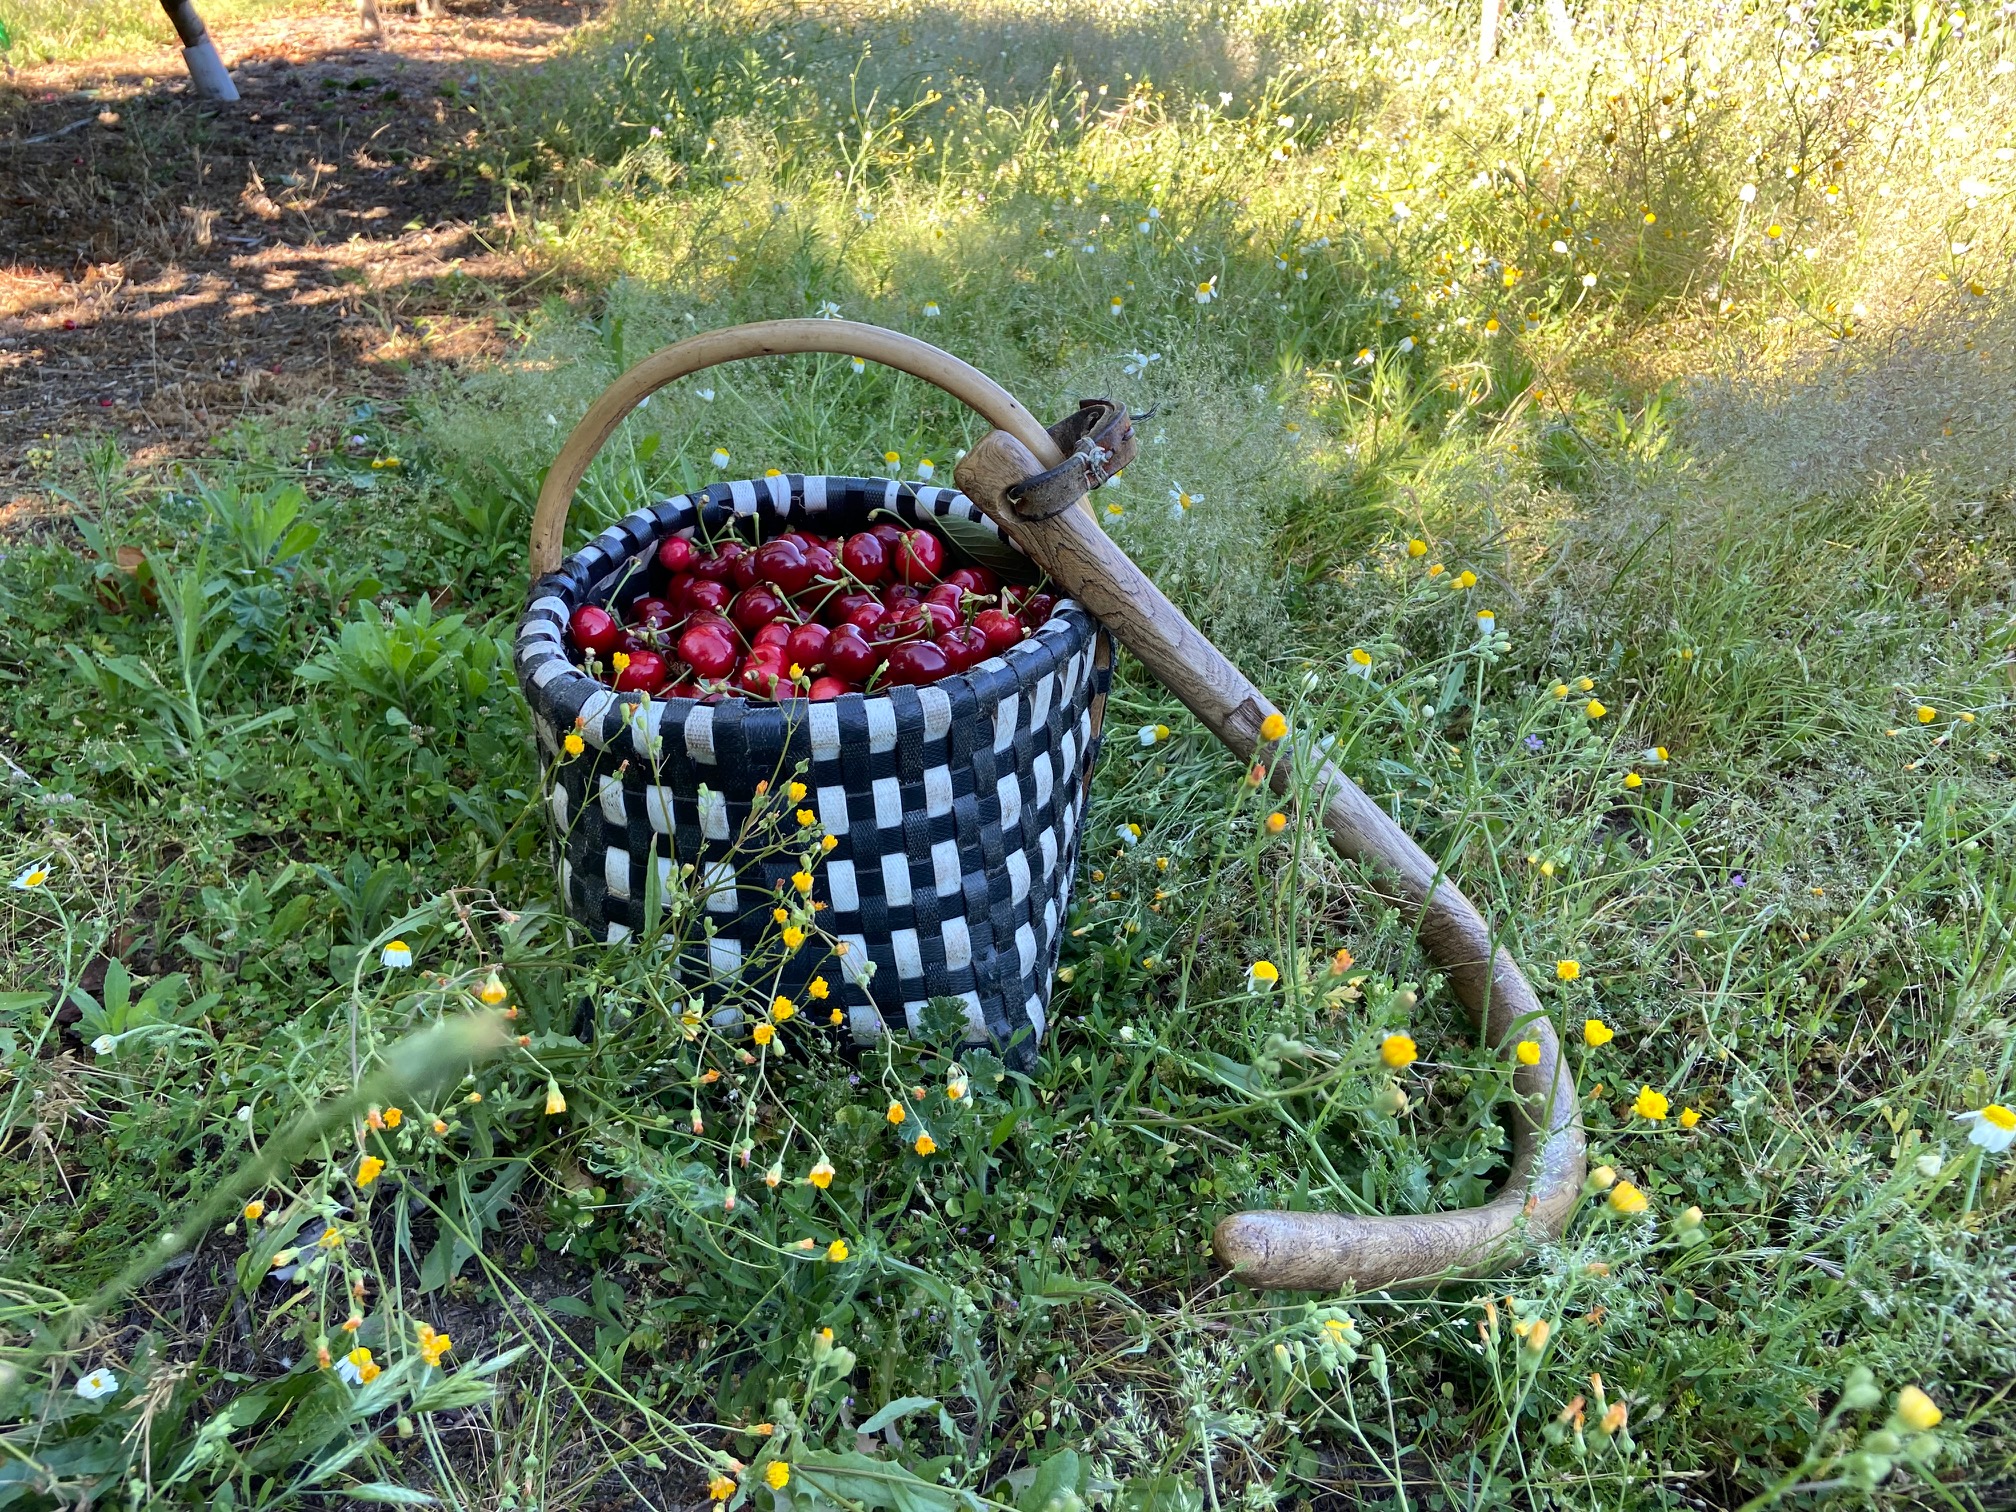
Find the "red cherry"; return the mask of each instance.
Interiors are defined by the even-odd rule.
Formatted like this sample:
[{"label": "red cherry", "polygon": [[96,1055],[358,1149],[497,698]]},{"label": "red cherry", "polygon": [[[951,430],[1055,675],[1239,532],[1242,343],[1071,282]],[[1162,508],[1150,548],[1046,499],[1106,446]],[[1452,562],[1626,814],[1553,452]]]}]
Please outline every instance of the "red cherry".
[{"label": "red cherry", "polygon": [[999,588],[999,580],[994,573],[983,567],[963,567],[946,574],[943,581],[947,583],[956,583],[968,592],[985,597],[994,595]]},{"label": "red cherry", "polygon": [[791,626],[781,621],[773,620],[762,625],[754,634],[751,641],[752,649],[758,649],[770,646],[783,648],[793,632]]},{"label": "red cherry", "polygon": [[848,538],[841,548],[840,561],[847,571],[863,584],[873,584],[882,581],[887,574],[888,554],[883,542],[872,532],[862,532]]},{"label": "red cherry", "polygon": [[605,656],[620,644],[624,631],[606,609],[596,605],[582,605],[573,610],[569,620],[570,633],[575,642],[583,651]]},{"label": "red cherry", "polygon": [[1039,592],[1030,597],[1020,611],[1020,616],[1024,623],[1033,629],[1045,623],[1053,611],[1056,601],[1053,594]]},{"label": "red cherry", "polygon": [[831,674],[855,684],[864,684],[882,664],[885,654],[883,649],[867,640],[859,631],[848,626],[834,632],[827,644],[825,662]]},{"label": "red cherry", "polygon": [[812,682],[809,691],[809,697],[814,701],[827,701],[857,690],[854,685],[840,678],[828,675],[819,677]]},{"label": "red cherry", "polygon": [[960,612],[966,591],[962,586],[947,581],[932,586],[924,595],[925,602],[941,604],[954,612],[955,616]]},{"label": "red cherry", "polygon": [[846,592],[835,594],[826,600],[822,609],[822,616],[830,626],[836,627],[849,622],[854,611],[863,607],[874,607],[878,616],[884,611],[879,599],[873,594],[862,592]]},{"label": "red cherry", "polygon": [[802,625],[790,632],[786,648],[786,664],[795,664],[809,672],[824,664],[832,632],[825,626],[815,622]]},{"label": "red cherry", "polygon": [[690,570],[698,554],[693,542],[689,537],[675,535],[664,540],[658,549],[657,556],[658,563],[666,572],[676,575]]},{"label": "red cherry", "polygon": [[916,685],[936,682],[950,670],[950,663],[944,651],[928,641],[916,641],[897,646],[890,654],[885,669],[885,679],[891,685]]},{"label": "red cherry", "polygon": [[990,654],[999,654],[1019,643],[1026,633],[1021,621],[1013,614],[1001,609],[982,610],[975,618],[973,625],[985,634]]},{"label": "red cherry", "polygon": [[932,627],[931,634],[941,634],[950,629],[959,622],[958,610],[940,601],[929,600],[917,606]]},{"label": "red cherry", "polygon": [[896,570],[905,582],[916,583],[935,581],[944,564],[945,556],[943,544],[926,530],[918,529],[904,534],[902,546],[895,559]]},{"label": "red cherry", "polygon": [[813,565],[808,561],[803,547],[797,540],[787,536],[763,543],[751,556],[752,568],[762,579],[774,585],[784,594],[796,594],[808,587],[813,579]]},{"label": "red cherry", "polygon": [[905,532],[903,528],[885,521],[871,525],[866,533],[871,534],[883,544],[887,558],[892,568],[897,554],[901,547]]},{"label": "red cherry", "polygon": [[767,586],[756,584],[742,590],[735,598],[729,612],[730,619],[746,634],[752,635],[766,623],[779,617],[785,610],[785,602],[777,592]]},{"label": "red cherry", "polygon": [[689,614],[694,615],[704,612],[719,614],[726,611],[732,598],[732,591],[728,583],[718,578],[696,578],[686,592],[686,608]]},{"label": "red cherry", "polygon": [[679,655],[701,676],[710,679],[726,677],[734,668],[737,658],[737,647],[726,627],[716,622],[691,626],[680,638],[678,644]]},{"label": "red cherry", "polygon": [[746,551],[738,553],[731,561],[728,581],[733,583],[738,590],[745,590],[759,581],[761,577],[754,555]]},{"label": "red cherry", "polygon": [[834,553],[822,543],[815,543],[805,548],[805,558],[812,571],[814,583],[832,583],[840,580],[841,575]]},{"label": "red cherry", "polygon": [[936,645],[945,653],[952,672],[963,672],[987,659],[991,653],[985,633],[973,625],[954,626],[938,638]]},{"label": "red cherry", "polygon": [[902,605],[920,603],[922,598],[921,590],[906,584],[893,584],[884,590],[882,600],[884,606],[893,612]]},{"label": "red cherry", "polygon": [[725,582],[729,579],[733,565],[733,557],[719,553],[709,554],[696,554],[689,570],[696,576],[705,580]]},{"label": "red cherry", "polygon": [[758,659],[753,653],[735,674],[732,683],[746,693],[765,698],[777,698],[781,689],[788,691],[789,684],[782,671],[770,661]]},{"label": "red cherry", "polygon": [[921,638],[926,638],[936,630],[919,605],[906,605],[891,612],[873,626],[866,634],[871,645],[890,645]]},{"label": "red cherry", "polygon": [[628,664],[615,677],[613,686],[618,692],[655,690],[665,680],[666,662],[663,656],[655,651],[645,649],[630,652]]},{"label": "red cherry", "polygon": [[671,608],[676,616],[683,616],[691,611],[688,596],[693,586],[700,580],[689,572],[683,572],[671,578],[660,596]]},{"label": "red cherry", "polygon": [[698,684],[691,681],[682,681],[674,684],[666,690],[666,696],[671,697],[698,699],[702,696],[703,690]]},{"label": "red cherry", "polygon": [[638,601],[632,608],[631,619],[633,624],[648,629],[657,630],[669,627],[678,618],[664,598],[648,597]]}]

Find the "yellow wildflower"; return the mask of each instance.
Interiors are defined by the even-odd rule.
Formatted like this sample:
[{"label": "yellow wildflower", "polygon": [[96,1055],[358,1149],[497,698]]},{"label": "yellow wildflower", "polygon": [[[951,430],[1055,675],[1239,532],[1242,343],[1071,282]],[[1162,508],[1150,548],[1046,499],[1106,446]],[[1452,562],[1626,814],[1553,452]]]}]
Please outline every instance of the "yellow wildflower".
[{"label": "yellow wildflower", "polygon": [[1563,982],[1572,982],[1578,979],[1581,973],[1580,961],[1571,958],[1557,959],[1556,972],[1557,979]]},{"label": "yellow wildflower", "polygon": [[900,1102],[892,1100],[889,1104],[885,1116],[888,1122],[893,1125],[900,1125],[905,1119],[907,1114]]},{"label": "yellow wildflower", "polygon": [[1663,1121],[1667,1116],[1669,1109],[1669,1100],[1664,1094],[1646,1085],[1641,1085],[1641,1090],[1634,1101],[1632,1111],[1638,1116],[1651,1121]]},{"label": "yellow wildflower", "polygon": [[1607,1202],[1613,1210],[1626,1215],[1644,1214],[1649,1204],[1646,1195],[1632,1183],[1626,1180],[1619,1180],[1609,1191]]},{"label": "yellow wildflower", "polygon": [[845,1241],[841,1239],[836,1239],[828,1245],[826,1253],[828,1261],[834,1263],[844,1262],[849,1257],[849,1250]]},{"label": "yellow wildflower", "polygon": [[935,1153],[937,1149],[935,1142],[928,1133],[920,1133],[914,1143],[915,1152],[919,1155],[927,1157]]},{"label": "yellow wildflower", "polygon": [[1414,1063],[1418,1056],[1416,1042],[1406,1034],[1395,1033],[1384,1038],[1380,1048],[1381,1059],[1387,1067],[1396,1070],[1404,1069]]},{"label": "yellow wildflower", "polygon": [[1943,1419],[1943,1413],[1923,1390],[1914,1384],[1904,1388],[1898,1395],[1896,1409],[1898,1418],[1908,1427],[1917,1432],[1926,1432],[1936,1427]]},{"label": "yellow wildflower", "polygon": [[1614,1031],[1599,1018],[1590,1018],[1585,1021],[1583,1032],[1585,1044],[1592,1048],[1599,1048],[1611,1042],[1614,1038]]},{"label": "yellow wildflower", "polygon": [[1284,716],[1277,712],[1267,714],[1262,723],[1260,733],[1263,740],[1271,742],[1281,740],[1287,732],[1287,722]]},{"label": "yellow wildflower", "polygon": [[823,1190],[829,1188],[836,1173],[835,1168],[823,1154],[808,1174],[808,1181],[815,1187]]},{"label": "yellow wildflower", "polygon": [[1541,1059],[1541,1047],[1538,1041],[1530,1040],[1522,1040],[1515,1046],[1515,1055],[1518,1063],[1525,1066],[1537,1066]]},{"label": "yellow wildflower", "polygon": [[830,995],[830,986],[822,976],[815,976],[809,983],[807,988],[809,996],[816,1000],[824,1000]]},{"label": "yellow wildflower", "polygon": [[377,1180],[386,1167],[386,1162],[377,1156],[367,1155],[360,1160],[354,1184],[360,1188],[367,1187]]}]

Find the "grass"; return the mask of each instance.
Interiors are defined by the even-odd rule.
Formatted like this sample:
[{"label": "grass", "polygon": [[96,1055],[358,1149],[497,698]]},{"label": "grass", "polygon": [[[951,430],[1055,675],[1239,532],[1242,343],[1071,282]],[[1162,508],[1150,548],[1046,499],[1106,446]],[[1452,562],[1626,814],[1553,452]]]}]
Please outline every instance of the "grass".
[{"label": "grass", "polygon": [[[8,877],[47,861],[45,884],[2,893],[0,1392],[9,1415],[0,1497],[23,1505],[696,1504],[716,1476],[732,1502],[1022,1508],[2003,1506],[2013,1490],[2012,1169],[1953,1117],[2011,1097],[2011,519],[2010,88],[2007,20],[1590,7],[1565,53],[1522,18],[1481,73],[1460,12],[1290,5],[796,9],[625,0],[537,76],[490,75],[466,167],[497,181],[557,295],[494,368],[418,379],[401,406],[307,409],[167,476],[73,441],[41,454],[75,528],[0,560]],[[1341,1299],[1247,1294],[1218,1280],[1203,1243],[1217,1215],[1257,1204],[1398,1212],[1478,1201],[1502,1167],[1504,1082],[1378,892],[1294,822],[1276,837],[1222,750],[1123,660],[1048,1052],[1031,1078],[928,1032],[843,1059],[692,1022],[643,957],[570,939],[556,911],[538,772],[506,660],[535,483],[575,417],[618,370],[683,332],[833,305],[954,349],[1048,414],[1097,391],[1149,410],[1141,459],[1100,503],[1115,538],[1485,904],[1573,1041],[1594,1159],[1650,1197],[1634,1218],[1593,1189],[1565,1238],[1493,1280]],[[978,424],[906,380],[810,358],[726,369],[662,393],[621,432],[583,490],[576,530],[733,468],[944,469]],[[1391,1074],[1378,1045],[1404,1029],[1423,1059]],[[369,1381],[315,1368],[361,1344]],[[1283,966],[1279,992],[1246,990],[1258,958]],[[1633,1113],[1642,1086],[1671,1098],[1666,1120]],[[482,1016],[493,972],[513,1021]]]}]

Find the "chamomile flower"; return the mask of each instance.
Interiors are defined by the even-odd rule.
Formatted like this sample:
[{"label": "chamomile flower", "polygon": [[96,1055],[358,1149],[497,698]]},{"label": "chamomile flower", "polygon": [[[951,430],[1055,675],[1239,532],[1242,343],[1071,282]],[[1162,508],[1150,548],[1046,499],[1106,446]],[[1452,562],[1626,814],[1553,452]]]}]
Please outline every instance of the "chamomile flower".
[{"label": "chamomile flower", "polygon": [[1969,1142],[1995,1155],[2007,1151],[2016,1140],[2016,1112],[2001,1104],[1990,1104],[1981,1109],[1955,1115],[1955,1120],[1970,1124],[1968,1135]]},{"label": "chamomile flower", "polygon": [[933,460],[927,457],[920,460],[916,465],[916,472],[919,479],[927,482],[932,480],[935,475],[935,464]]},{"label": "chamomile flower", "polygon": [[1129,822],[1121,824],[1116,827],[1116,835],[1123,845],[1130,847],[1137,845],[1142,837],[1142,829],[1138,823]]},{"label": "chamomile flower", "polygon": [[711,453],[710,458],[713,466],[717,469],[725,469],[729,466],[731,459],[730,453],[724,448],[716,446]]},{"label": "chamomile flower", "polygon": [[1216,274],[1211,278],[1195,286],[1195,301],[1200,305],[1208,305],[1219,295],[1216,286]]},{"label": "chamomile flower", "polygon": [[10,884],[15,890],[32,891],[46,885],[50,876],[50,869],[47,863],[38,863],[19,874]]},{"label": "chamomile flower", "polygon": [[86,1402],[98,1400],[117,1391],[120,1384],[118,1377],[111,1371],[102,1367],[89,1372],[79,1379],[74,1388],[75,1394]]},{"label": "chamomile flower", "polygon": [[943,313],[937,301],[929,300],[924,303],[922,312],[926,318],[937,318]]},{"label": "chamomile flower", "polygon": [[413,960],[412,952],[406,942],[398,938],[389,942],[381,951],[381,964],[388,969],[402,969],[411,967]]},{"label": "chamomile flower", "polygon": [[1138,734],[1139,744],[1145,748],[1171,737],[1171,728],[1163,724],[1147,724],[1140,727]]},{"label": "chamomile flower", "polygon": [[1171,518],[1181,520],[1193,506],[1204,502],[1204,495],[1190,493],[1177,484],[1169,488],[1169,497],[1171,504]]},{"label": "chamomile flower", "polygon": [[1250,964],[1247,974],[1248,987],[1250,991],[1267,991],[1278,983],[1280,974],[1278,968],[1270,961],[1263,959]]}]

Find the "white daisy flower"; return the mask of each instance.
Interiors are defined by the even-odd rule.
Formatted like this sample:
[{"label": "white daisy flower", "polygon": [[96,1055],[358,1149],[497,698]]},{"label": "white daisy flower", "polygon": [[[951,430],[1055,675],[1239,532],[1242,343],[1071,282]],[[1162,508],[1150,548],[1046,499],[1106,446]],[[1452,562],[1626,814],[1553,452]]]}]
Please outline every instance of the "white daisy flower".
[{"label": "white daisy flower", "polygon": [[1201,494],[1192,494],[1184,490],[1178,483],[1169,489],[1169,496],[1171,503],[1171,516],[1175,519],[1183,519],[1188,511],[1194,506],[1205,501]]},{"label": "white daisy flower", "polygon": [[412,953],[407,943],[399,938],[389,942],[381,952],[381,964],[388,969],[402,969],[411,967],[413,963]]},{"label": "white daisy flower", "polygon": [[716,391],[711,387],[706,387],[696,390],[697,396],[705,402],[712,402],[716,396]]},{"label": "white daisy flower", "polygon": [[1117,826],[1115,833],[1123,844],[1130,847],[1138,844],[1142,834],[1141,827],[1136,823],[1124,823]]},{"label": "white daisy flower", "polygon": [[821,302],[816,312],[818,318],[831,320],[841,318],[841,307],[835,302],[829,299]]},{"label": "white daisy flower", "polygon": [[850,365],[854,374],[859,375],[865,373],[865,361],[857,356],[850,359]]},{"label": "white daisy flower", "polygon": [[80,1378],[74,1388],[76,1395],[86,1401],[94,1401],[116,1392],[121,1384],[113,1371],[100,1367]]},{"label": "white daisy flower", "polygon": [[1971,1124],[1968,1136],[1969,1142],[1992,1154],[2007,1152],[2016,1141],[2016,1111],[1999,1104],[1990,1104],[1982,1109],[1955,1115],[1955,1120]]},{"label": "white daisy flower", "polygon": [[1152,746],[1160,741],[1170,738],[1172,731],[1166,724],[1144,724],[1138,731],[1139,742],[1144,748]]},{"label": "white daisy flower", "polygon": [[26,869],[15,878],[10,885],[16,890],[31,891],[45,886],[50,876],[50,869],[47,863],[39,863]]},{"label": "white daisy flower", "polygon": [[717,447],[711,453],[712,464],[718,469],[726,469],[731,461],[730,453],[723,448]]},{"label": "white daisy flower", "polygon": [[920,459],[916,466],[916,471],[919,478],[924,481],[931,481],[935,475],[935,464],[930,458]]},{"label": "white daisy flower", "polygon": [[926,302],[923,307],[923,314],[929,318],[936,318],[942,313],[939,305],[935,300]]},{"label": "white daisy flower", "polygon": [[1195,294],[1196,302],[1201,305],[1210,304],[1217,296],[1216,285],[1216,274],[1212,278],[1196,286]]}]

